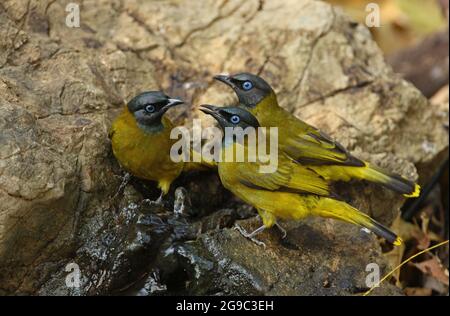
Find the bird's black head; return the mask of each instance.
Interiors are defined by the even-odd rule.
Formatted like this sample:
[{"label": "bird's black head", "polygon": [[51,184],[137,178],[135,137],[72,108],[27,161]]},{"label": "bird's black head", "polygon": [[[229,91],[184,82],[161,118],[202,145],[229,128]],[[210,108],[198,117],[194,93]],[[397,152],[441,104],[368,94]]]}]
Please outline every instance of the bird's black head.
[{"label": "bird's black head", "polygon": [[138,124],[144,127],[157,127],[161,126],[161,119],[163,115],[168,109],[172,107],[183,103],[183,101],[176,99],[171,98],[162,92],[160,91],[150,91],[139,94],[135,97],[128,103],[128,107],[129,111],[133,114]]},{"label": "bird's black head", "polygon": [[211,105],[201,105],[201,111],[214,117],[218,122],[222,129],[225,129],[225,127],[240,127],[245,130],[248,127],[257,128],[260,126],[258,120],[249,112],[244,109],[236,107],[219,107]]},{"label": "bird's black head", "polygon": [[239,102],[243,105],[250,108],[254,107],[267,96],[274,92],[269,84],[265,80],[258,76],[248,73],[239,73],[239,74],[227,76],[228,75],[218,75],[213,78],[220,81],[230,86],[235,92],[239,99]]}]

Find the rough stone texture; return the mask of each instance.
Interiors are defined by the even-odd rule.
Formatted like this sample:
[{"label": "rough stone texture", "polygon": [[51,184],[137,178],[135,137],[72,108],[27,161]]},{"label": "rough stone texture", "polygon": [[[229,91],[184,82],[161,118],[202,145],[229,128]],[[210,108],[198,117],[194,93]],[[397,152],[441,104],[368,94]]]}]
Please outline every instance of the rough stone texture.
[{"label": "rough stone texture", "polygon": [[[49,294],[99,294],[122,290],[138,280],[147,278],[139,293],[150,294],[161,288],[161,293],[286,294],[352,294],[364,289],[364,265],[374,261],[384,265],[380,249],[373,237],[362,236],[349,225],[321,220],[290,224],[289,247],[273,239],[271,232],[261,237],[268,240],[268,251],[262,251],[230,229],[214,229],[218,227],[230,227],[236,218],[245,218],[235,201],[221,188],[213,175],[202,175],[180,180],[179,184],[189,188],[197,216],[177,219],[167,210],[158,212],[151,207],[136,207],[142,197],[130,185],[120,200],[112,199],[121,181],[121,173],[110,152],[107,131],[111,120],[130,97],[145,89],[164,89],[168,94],[184,98],[191,104],[170,114],[179,123],[191,124],[191,118],[202,117],[204,126],[212,123],[195,108],[203,102],[222,104],[234,102],[234,96],[226,87],[212,80],[212,75],[222,72],[249,71],[259,73],[273,85],[279,96],[280,103],[295,114],[331,134],[358,156],[414,179],[417,165],[424,182],[448,148],[448,131],[443,127],[448,118],[448,106],[432,105],[410,84],[402,80],[390,70],[366,28],[353,22],[328,4],[313,0],[189,1],[95,1],[81,1],[81,28],[65,27],[67,1],[1,0],[0,8],[0,293]],[[351,187],[337,187],[356,206],[389,225],[404,200],[392,193],[364,183]],[[76,261],[83,271],[83,287],[75,291],[64,286],[64,265]],[[206,203],[195,196],[202,184],[198,181],[207,182]],[[164,224],[162,229],[151,221],[138,222],[154,213]],[[167,259],[172,263],[164,266],[163,253],[169,249],[175,249]],[[181,267],[185,267],[189,274],[176,278]],[[379,294],[392,293],[392,288],[385,286]],[[193,280],[187,285],[179,282],[184,277]],[[172,274],[162,267],[173,267]],[[196,271],[206,276],[197,279]]]}]

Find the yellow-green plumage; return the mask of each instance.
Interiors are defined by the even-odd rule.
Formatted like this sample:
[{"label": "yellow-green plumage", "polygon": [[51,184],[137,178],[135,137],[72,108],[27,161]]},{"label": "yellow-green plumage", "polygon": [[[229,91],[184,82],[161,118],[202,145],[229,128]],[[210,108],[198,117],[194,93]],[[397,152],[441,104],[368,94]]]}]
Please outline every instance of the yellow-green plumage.
[{"label": "yellow-green plumage", "polygon": [[[225,162],[226,151],[232,150],[235,154],[237,147],[246,145],[235,143],[222,147],[222,161],[218,165],[218,170],[221,181],[224,186],[245,202],[252,205],[256,208],[262,219],[265,227],[272,227],[275,223],[277,218],[293,220],[300,220],[309,216],[316,216],[336,219],[364,227],[372,231],[378,235],[397,245],[401,244],[401,239],[384,226],[345,202],[329,197],[330,192],[326,181],[315,173],[286,159],[279,159],[279,169],[274,173],[264,174],[258,173],[261,162]],[[245,147],[244,152],[249,151]]]},{"label": "yellow-green plumage", "polygon": [[388,172],[360,160],[354,157],[350,154],[338,143],[334,141],[322,132],[297,118],[279,106],[277,100],[276,95],[272,92],[254,107],[252,108],[241,106],[252,113],[258,120],[261,126],[270,127],[278,127],[280,151],[292,159],[316,172],[329,181],[348,181],[352,179],[365,180],[377,183],[402,194],[407,197],[417,197],[420,193],[420,186],[397,175]]},{"label": "yellow-green plumage", "polygon": [[[253,163],[219,163],[219,173],[222,181],[226,187],[248,203],[256,207],[263,220],[265,226],[269,227],[273,225],[277,218],[300,219],[310,215],[333,218],[366,227],[378,235],[395,244],[400,244],[401,240],[390,230],[346,203],[335,198],[328,188],[327,184],[336,181],[348,181],[352,179],[367,180],[386,187],[409,197],[419,196],[420,186],[398,175],[387,172],[353,156],[340,144],[316,128],[302,121],[279,106],[276,95],[268,83],[258,76],[247,73],[232,75],[217,75],[215,78],[231,87],[235,92],[239,100],[239,106],[233,107],[218,108],[208,105],[203,107],[204,112],[213,116],[218,120],[222,127],[229,126],[231,121],[226,118],[236,114],[243,119],[244,123],[237,119],[235,124],[269,128],[278,127],[278,156],[283,157],[279,164],[279,170],[273,176],[261,175]],[[319,194],[315,189],[317,183],[321,189],[326,188],[327,194]],[[225,152],[234,146],[243,146],[239,144],[229,145],[222,148]],[[313,190],[305,186],[314,183]],[[302,175],[302,171],[307,171],[307,176]],[[320,181],[310,181],[316,178]],[[277,183],[282,179],[282,183]],[[284,172],[285,167],[288,171]]]},{"label": "yellow-green plumage", "polygon": [[[401,239],[386,227],[350,205],[336,198],[329,188],[329,179],[310,167],[297,162],[287,155],[281,146],[276,154],[260,150],[258,142],[254,142],[252,137],[244,138],[235,137],[231,138],[225,135],[222,143],[220,155],[221,159],[218,163],[218,172],[223,185],[241,199],[256,208],[263,221],[264,227],[272,227],[278,219],[299,220],[309,216],[316,216],[336,219],[367,228],[379,236],[396,245],[401,244]],[[260,127],[259,122],[250,112],[243,108],[233,107],[217,107],[210,105],[203,105],[201,110],[206,113],[212,115],[219,123],[222,129],[239,127],[243,130],[250,127],[255,128]],[[276,168],[270,170],[261,167],[274,166],[277,160]],[[239,157],[244,158],[244,161],[235,159]],[[250,237],[262,228],[249,235]]]},{"label": "yellow-green plumage", "polygon": [[163,128],[161,130],[152,132],[146,131],[139,127],[132,113],[126,107],[112,125],[110,132],[110,136],[114,155],[124,169],[139,178],[149,180],[156,181],[163,194],[167,194],[171,184],[180,174],[183,170],[183,162],[177,163],[172,161],[169,154],[171,147],[176,140],[170,139],[170,135],[173,125],[170,120],[164,117],[161,120]]}]

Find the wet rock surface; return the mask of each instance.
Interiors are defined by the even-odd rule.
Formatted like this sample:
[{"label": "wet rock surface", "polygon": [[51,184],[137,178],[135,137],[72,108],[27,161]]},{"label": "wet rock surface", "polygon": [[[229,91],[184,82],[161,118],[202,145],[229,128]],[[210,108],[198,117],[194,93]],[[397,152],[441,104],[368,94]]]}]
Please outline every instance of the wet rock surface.
[{"label": "wet rock surface", "polygon": [[[184,176],[175,183],[163,207],[145,203],[144,199],[155,199],[158,193],[153,184],[132,180],[123,193],[117,193],[123,174],[111,153],[107,132],[111,122],[129,98],[143,90],[162,89],[171,95],[185,99],[190,104],[169,114],[176,123],[189,125],[200,116],[204,127],[211,124],[211,120],[200,115],[197,106],[202,103],[230,104],[235,101],[233,94],[222,85],[213,83],[212,75],[222,72],[248,71],[259,73],[274,86],[281,104],[293,113],[336,138],[355,155],[410,178],[424,182],[439,164],[448,148],[448,103],[431,104],[410,84],[400,79],[385,63],[382,55],[366,28],[351,21],[337,9],[319,1],[238,1],[83,1],[80,7],[81,19],[79,28],[66,27],[66,1],[2,0],[0,8],[0,294],[67,294],[74,295],[119,293],[139,295],[196,294],[297,294],[308,295],[355,294],[365,290],[366,265],[374,261],[387,270],[378,241],[349,225],[321,219],[313,219],[298,223],[285,223],[289,236],[285,241],[275,228],[258,237],[268,245],[265,249],[250,242],[232,228],[236,221],[250,231],[259,225],[252,210],[235,199],[223,189],[213,172]],[[395,194],[365,183],[337,185],[338,192],[356,206],[388,225],[396,217],[404,199]],[[81,269],[81,287],[66,287],[67,263],[76,263]],[[184,214],[174,212],[175,189],[184,187],[190,200],[183,204]],[[377,294],[396,294],[396,289],[384,284]]]}]

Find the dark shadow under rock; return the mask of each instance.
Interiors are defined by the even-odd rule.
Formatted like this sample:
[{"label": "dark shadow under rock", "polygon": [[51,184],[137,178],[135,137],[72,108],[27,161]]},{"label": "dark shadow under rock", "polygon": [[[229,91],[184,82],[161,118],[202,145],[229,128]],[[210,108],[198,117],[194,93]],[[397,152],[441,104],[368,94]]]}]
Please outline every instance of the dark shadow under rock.
[{"label": "dark shadow under rock", "polygon": [[[364,292],[369,288],[365,282],[368,273],[365,269],[369,263],[377,263],[383,275],[386,271],[386,263],[382,257],[380,248],[375,238],[350,225],[342,223],[330,225],[322,219],[309,219],[301,223],[287,223],[288,236],[284,241],[277,229],[272,229],[257,236],[266,243],[266,247],[259,246],[243,237],[240,233],[231,228],[201,234],[197,240],[174,243],[157,257],[153,269],[153,273],[150,279],[154,283],[154,275],[158,276],[159,285],[156,292],[141,290],[137,293],[151,295],[293,295],[352,295]],[[399,290],[387,283],[377,290],[378,295],[400,294]],[[250,231],[259,225],[259,220],[256,218],[238,222]]]}]

